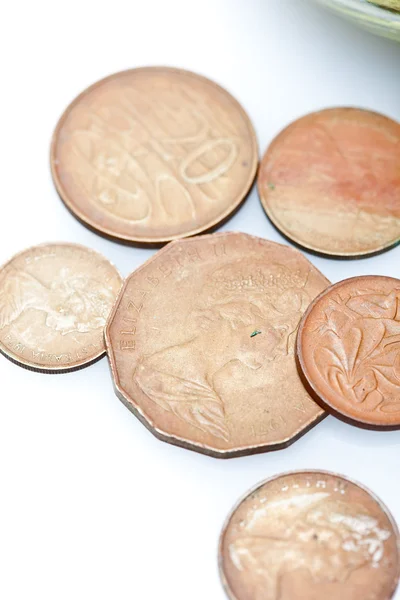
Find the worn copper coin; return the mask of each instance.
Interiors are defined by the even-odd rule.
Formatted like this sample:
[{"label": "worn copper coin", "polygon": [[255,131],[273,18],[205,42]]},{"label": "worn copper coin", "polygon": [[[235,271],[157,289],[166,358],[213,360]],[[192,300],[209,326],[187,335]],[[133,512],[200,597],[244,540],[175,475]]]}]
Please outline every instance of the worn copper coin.
[{"label": "worn copper coin", "polygon": [[399,578],[398,530],[392,516],[382,502],[367,489],[341,476],[326,472],[307,471],[283,474],[265,481],[247,495],[235,508],[225,524],[220,541],[220,572],[228,597],[232,600],[387,600],[393,597]]},{"label": "worn copper coin", "polygon": [[237,455],[278,448],[289,444],[322,417],[324,413],[305,391],[297,372],[294,354],[295,335],[301,316],[312,299],[329,284],[326,278],[297,250],[241,233],[221,233],[171,243],[126,279],[106,327],[106,344],[117,394],[157,437],[169,442],[220,457]]},{"label": "worn copper coin", "polygon": [[49,243],[28,249],[15,256],[0,269],[0,351],[14,362],[31,369],[48,372],[64,372],[85,366],[103,355],[105,351],[103,333],[105,323],[122,283],[121,278],[114,266],[97,252],[79,245],[67,243]]},{"label": "worn copper coin", "polygon": [[146,243],[159,243],[198,233],[213,227],[230,215],[245,198],[255,177],[258,159],[256,137],[249,118],[235,99],[225,90],[206,78],[180,69],[153,67],[136,69],[115,74],[91,86],[73,101],[61,118],[54,133],[51,151],[51,166],[56,187],[67,207],[83,222],[100,233],[129,242]]},{"label": "worn copper coin", "polygon": [[400,280],[382,276],[362,276],[345,280],[328,288],[312,303],[303,318],[298,335],[297,352],[301,368],[307,380],[324,404],[345,417],[360,423],[373,426],[392,427],[400,426]]},{"label": "worn copper coin", "polygon": [[333,108],[310,114],[294,122],[276,137],[265,154],[260,167],[258,185],[261,202],[268,216],[276,227],[286,236],[303,247],[316,252],[337,257],[359,257],[383,251],[398,243],[400,239],[400,124],[382,115],[365,110],[350,108]]}]

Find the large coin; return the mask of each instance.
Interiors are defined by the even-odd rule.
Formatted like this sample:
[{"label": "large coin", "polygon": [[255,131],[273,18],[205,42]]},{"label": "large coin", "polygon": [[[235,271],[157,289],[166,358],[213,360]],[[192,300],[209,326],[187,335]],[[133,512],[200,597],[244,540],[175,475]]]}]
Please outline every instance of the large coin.
[{"label": "large coin", "polygon": [[299,330],[297,349],[300,364],[306,379],[325,405],[352,421],[371,426],[392,427],[400,426],[400,280],[382,276],[361,276],[345,280],[332,286],[325,291],[311,304],[304,317]]},{"label": "large coin", "polygon": [[234,600],[388,600],[393,597],[399,577],[398,529],[387,508],[368,490],[355,483],[335,474],[324,472],[307,471],[284,474],[266,481],[248,494],[234,509],[223,530],[220,542],[220,572],[228,597]]},{"label": "large coin", "polygon": [[252,126],[244,110],[230,94],[208,79],[183,70],[155,67],[130,70],[113,75],[91,86],[73,101],[60,119],[54,134],[51,152],[52,173],[58,192],[67,206],[81,221],[100,233],[128,242],[159,243],[198,233],[213,227],[228,217],[243,201],[254,180],[258,161],[256,137]]},{"label": "large coin", "polygon": [[89,364],[104,354],[103,328],[122,283],[121,278],[114,266],[100,254],[82,246],[66,243],[51,243],[27,249],[14,257],[0,269],[0,352],[15,362],[30,369],[48,372],[60,372],[72,370]]},{"label": "large coin", "polygon": [[244,234],[222,233],[171,243],[131,275],[124,284],[106,327],[106,343],[117,395],[160,439],[217,456],[230,456],[278,448],[290,444],[325,414],[305,391],[297,372],[294,354],[296,332],[302,315],[309,303],[328,283],[325,277],[297,250]]},{"label": "large coin", "polygon": [[327,255],[342,257],[353,257],[369,255],[385,250],[398,243],[400,239],[400,124],[382,115],[364,110],[348,108],[333,108],[310,114],[289,125],[272,143],[262,160],[258,181],[258,186],[262,204],[271,221],[283,234],[296,243],[310,250]]}]

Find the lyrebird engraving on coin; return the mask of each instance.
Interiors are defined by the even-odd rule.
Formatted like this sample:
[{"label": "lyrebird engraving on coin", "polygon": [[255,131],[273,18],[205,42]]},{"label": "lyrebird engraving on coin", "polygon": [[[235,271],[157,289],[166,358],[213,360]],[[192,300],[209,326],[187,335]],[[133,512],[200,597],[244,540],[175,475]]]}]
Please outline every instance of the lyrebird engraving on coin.
[{"label": "lyrebird engraving on coin", "polygon": [[281,132],[271,144],[262,160],[259,172],[258,187],[262,204],[268,216],[276,227],[286,236],[298,244],[312,251],[338,257],[351,257],[364,256],[386,250],[400,241],[400,124],[382,115],[365,110],[349,108],[333,108],[310,114],[297,120]]},{"label": "lyrebird engraving on coin", "polygon": [[45,371],[67,371],[83,366],[104,354],[103,329],[122,282],[117,270],[104,257],[89,249],[75,244],[55,243],[30,248],[15,256],[0,269],[0,350],[9,358],[28,368]]},{"label": "lyrebird engraving on coin", "polygon": [[294,355],[295,336],[302,315],[309,303],[329,282],[296,250],[244,234],[224,233],[171,243],[126,279],[106,327],[106,343],[116,390],[125,404],[161,439],[219,456],[226,456],[275,448],[288,444],[324,415],[306,393],[297,374]]},{"label": "lyrebird engraving on coin", "polygon": [[141,243],[160,243],[188,235],[192,235],[213,227],[236,209],[248,193],[255,176],[258,161],[256,140],[253,128],[244,110],[228,92],[206,78],[178,69],[154,67],[130,70],[110,76],[87,89],[68,107],[58,124],[53,139],[51,154],[52,173],[59,194],[71,211],[82,221],[99,232],[122,240]]},{"label": "lyrebird engraving on coin", "polygon": [[298,354],[301,367],[308,381],[323,402],[346,417],[365,424],[380,426],[400,426],[400,280],[382,276],[362,276],[345,280],[328,288],[310,307],[303,320],[298,337]]},{"label": "lyrebird engraving on coin", "polygon": [[366,489],[342,477],[330,473],[309,471],[285,474],[266,481],[246,496],[235,508],[224,527],[220,541],[220,573],[228,596],[233,600],[322,600],[389,600],[394,594],[399,576],[398,531],[393,519],[384,505]]}]

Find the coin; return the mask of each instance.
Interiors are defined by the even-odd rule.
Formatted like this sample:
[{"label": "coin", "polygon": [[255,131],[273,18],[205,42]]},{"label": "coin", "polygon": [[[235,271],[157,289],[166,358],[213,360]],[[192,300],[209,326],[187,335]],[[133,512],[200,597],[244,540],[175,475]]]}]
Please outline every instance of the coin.
[{"label": "coin", "polygon": [[0,270],[0,351],[7,357],[20,365],[30,369],[47,372],[65,372],[85,366],[102,356],[105,352],[103,333],[105,323],[122,283],[121,278],[114,266],[97,252],[79,245],[67,243],[50,243],[30,248],[11,258]]},{"label": "coin", "polygon": [[400,124],[382,115],[365,110],[350,108],[333,108],[310,114],[294,122],[275,138],[262,160],[258,181],[259,196],[266,213],[274,225],[289,239],[308,250],[331,256],[352,258],[370,255],[388,249],[400,241]]},{"label": "coin", "polygon": [[54,182],[63,201],[76,217],[97,232],[123,241],[155,244],[198,233],[213,227],[228,217],[243,201],[253,183],[258,162],[256,137],[251,122],[241,106],[228,92],[210,80],[190,72],[171,68],[152,67],[131,70],[115,74],[91,86],[73,101],[61,118],[54,133],[51,151],[51,165]]},{"label": "coin", "polygon": [[308,382],[325,405],[344,417],[361,424],[380,427],[400,427],[400,280],[382,276],[361,276],[345,280],[330,287],[311,303],[300,325],[297,346],[297,353],[301,368]]},{"label": "coin", "polygon": [[219,457],[226,457],[285,447],[323,417],[323,412],[305,391],[296,368],[294,350],[296,331],[302,315],[312,298],[328,285],[327,279],[297,250],[241,233],[220,233],[171,243],[126,279],[106,326],[105,334],[107,350],[117,395],[157,437],[165,441]]},{"label": "coin", "polygon": [[288,473],[274,477],[262,483],[241,500],[229,517],[221,533],[219,558],[221,578],[228,596],[232,600],[370,600],[388,600],[393,597],[399,577],[398,529],[389,511],[375,495],[365,488],[341,476],[329,472],[306,471]]}]

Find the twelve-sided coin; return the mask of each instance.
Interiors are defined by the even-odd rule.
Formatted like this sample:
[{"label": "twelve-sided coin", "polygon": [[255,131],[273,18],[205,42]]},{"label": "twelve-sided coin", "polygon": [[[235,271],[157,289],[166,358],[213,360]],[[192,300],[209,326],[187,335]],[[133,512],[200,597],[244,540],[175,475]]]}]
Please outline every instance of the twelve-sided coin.
[{"label": "twelve-sided coin", "polygon": [[160,439],[219,457],[231,456],[285,447],[325,415],[304,389],[297,372],[294,354],[295,337],[302,314],[310,302],[328,283],[325,277],[297,250],[242,233],[221,233],[171,243],[126,279],[106,326],[106,343],[117,395]]}]

